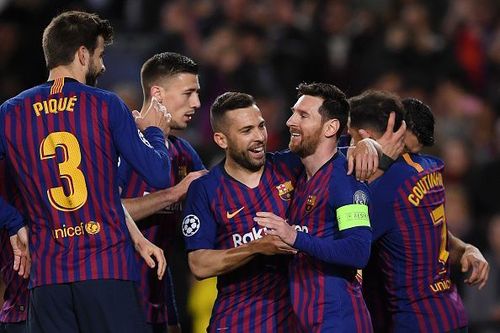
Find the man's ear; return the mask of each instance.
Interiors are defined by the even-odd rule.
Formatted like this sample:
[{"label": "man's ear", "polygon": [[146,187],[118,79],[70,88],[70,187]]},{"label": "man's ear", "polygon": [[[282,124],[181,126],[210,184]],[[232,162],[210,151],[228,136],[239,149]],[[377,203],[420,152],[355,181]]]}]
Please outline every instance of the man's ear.
[{"label": "man's ear", "polygon": [[228,146],[227,143],[227,139],[226,135],[221,132],[215,132],[213,136],[213,138],[216,144],[220,147],[225,150]]},{"label": "man's ear", "polygon": [[325,137],[330,138],[336,135],[340,128],[340,123],[338,119],[329,119],[324,125],[324,129],[325,127],[324,133]]},{"label": "man's ear", "polygon": [[162,103],[161,92],[160,86],[154,85],[150,87],[150,95],[151,97],[155,97],[160,103]]},{"label": "man's ear", "polygon": [[78,60],[81,66],[86,66],[90,59],[90,55],[88,49],[84,46],[80,46],[76,52],[75,57],[77,57]]}]

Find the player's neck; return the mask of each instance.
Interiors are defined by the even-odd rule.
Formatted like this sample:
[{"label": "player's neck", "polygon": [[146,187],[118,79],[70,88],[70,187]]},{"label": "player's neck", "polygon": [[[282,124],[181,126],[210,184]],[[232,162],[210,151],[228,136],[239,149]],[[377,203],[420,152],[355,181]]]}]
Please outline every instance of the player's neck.
[{"label": "player's neck", "polygon": [[316,172],[327,162],[334,156],[337,151],[336,144],[333,148],[329,145],[323,145],[319,144],[315,152],[307,157],[301,158],[301,160],[305,168],[306,174],[308,180],[315,175]]},{"label": "player's neck", "polygon": [[225,171],[233,178],[250,188],[254,188],[258,186],[260,182],[261,177],[264,170],[264,165],[257,171],[252,171],[242,167],[234,161],[230,159],[226,159],[224,166]]},{"label": "player's neck", "polygon": [[48,81],[54,80],[58,78],[67,77],[72,78],[84,84],[86,83],[85,75],[82,71],[76,70],[70,65],[66,66],[59,66],[54,68],[50,70],[49,74]]}]

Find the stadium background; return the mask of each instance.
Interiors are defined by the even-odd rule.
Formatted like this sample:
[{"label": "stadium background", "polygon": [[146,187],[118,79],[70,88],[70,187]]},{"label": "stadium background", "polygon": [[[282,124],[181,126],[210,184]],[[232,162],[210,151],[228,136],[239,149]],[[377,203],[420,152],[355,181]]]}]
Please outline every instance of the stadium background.
[{"label": "stadium background", "polygon": [[[460,284],[463,278],[457,270],[454,276],[458,283],[470,317],[470,332],[494,332],[500,325],[500,122],[500,0],[333,0],[329,1],[309,0],[183,0],[171,1],[149,0],[98,0],[76,1],[52,0],[0,0],[0,102],[47,79],[41,44],[42,31],[54,15],[66,9],[80,9],[96,12],[111,21],[115,29],[115,43],[106,50],[105,61],[107,72],[100,78],[98,86],[118,93],[132,109],[140,107],[142,101],[139,74],[141,63],[155,52],[174,51],[188,55],[200,64],[201,98],[202,104],[189,129],[180,135],[192,142],[208,167],[221,159],[221,153],[212,142],[208,118],[209,107],[217,95],[230,89],[254,94],[267,121],[269,136],[268,151],[287,147],[288,133],[284,124],[295,97],[295,86],[302,81],[325,81],[334,83],[351,96],[367,88],[390,90],[404,96],[416,97],[431,105],[437,120],[436,145],[430,152],[443,158],[446,164],[447,222],[454,234],[480,247],[492,267],[487,288],[480,292]],[[186,271],[182,243],[177,242],[178,254],[168,259],[174,271],[178,301],[184,332],[190,332],[192,319],[187,303],[200,305],[210,299],[201,285],[191,288],[193,282]]]}]

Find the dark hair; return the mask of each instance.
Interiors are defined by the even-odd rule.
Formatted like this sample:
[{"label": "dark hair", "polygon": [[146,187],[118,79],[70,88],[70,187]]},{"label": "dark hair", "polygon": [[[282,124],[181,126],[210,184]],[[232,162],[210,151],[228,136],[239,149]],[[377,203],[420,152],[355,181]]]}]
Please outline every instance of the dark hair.
[{"label": "dark hair", "polygon": [[147,60],[143,65],[141,69],[141,84],[143,89],[144,97],[148,100],[151,86],[155,85],[159,80],[173,76],[180,73],[188,73],[198,75],[198,65],[193,60],[186,56],[177,53],[169,52],[164,52],[162,53],[156,54]]},{"label": "dark hair", "polygon": [[302,83],[297,87],[298,95],[299,97],[305,95],[323,98],[323,102],[318,111],[324,121],[331,119],[338,119],[340,125],[339,130],[336,135],[337,139],[342,133],[347,125],[349,110],[349,104],[346,96],[340,89],[333,85],[324,83]]},{"label": "dark hair", "polygon": [[219,96],[218,96],[212,105],[210,111],[210,120],[213,131],[216,132],[221,131],[224,115],[229,111],[242,108],[246,108],[256,104],[254,97],[248,94],[239,92],[227,92]]},{"label": "dark hair", "polygon": [[113,30],[108,20],[101,19],[98,15],[79,11],[69,11],[56,16],[45,29],[43,34],[42,43],[47,68],[50,70],[58,66],[70,64],[73,61],[75,52],[82,46],[85,46],[91,54],[96,50],[98,37],[102,35],[105,45],[111,44],[113,37]]},{"label": "dark hair", "polygon": [[430,107],[419,100],[415,98],[408,98],[401,100],[406,113],[405,118],[407,128],[411,130],[415,135],[420,143],[425,146],[432,146],[434,143],[434,128],[435,120]]},{"label": "dark hair", "polygon": [[395,112],[395,118],[394,131],[396,131],[401,125],[404,118],[404,108],[398,96],[389,92],[372,90],[368,90],[359,95],[349,99],[351,109],[350,112],[350,126],[358,129],[365,128],[371,128],[376,130],[380,133],[384,133],[386,129],[390,113]]}]

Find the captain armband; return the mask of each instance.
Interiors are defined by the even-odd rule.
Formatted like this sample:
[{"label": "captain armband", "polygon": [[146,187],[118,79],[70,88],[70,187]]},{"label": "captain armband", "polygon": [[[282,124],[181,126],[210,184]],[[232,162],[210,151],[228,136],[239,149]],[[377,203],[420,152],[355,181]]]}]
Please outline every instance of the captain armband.
[{"label": "captain armband", "polygon": [[338,223],[339,231],[341,231],[352,228],[365,226],[370,228],[370,223],[368,211],[368,206],[360,204],[350,204],[341,207],[336,210],[337,219]]},{"label": "captain armband", "polygon": [[390,157],[385,154],[382,154],[379,158],[379,162],[378,169],[379,169],[385,172],[386,171],[390,168],[390,167],[395,161]]}]

